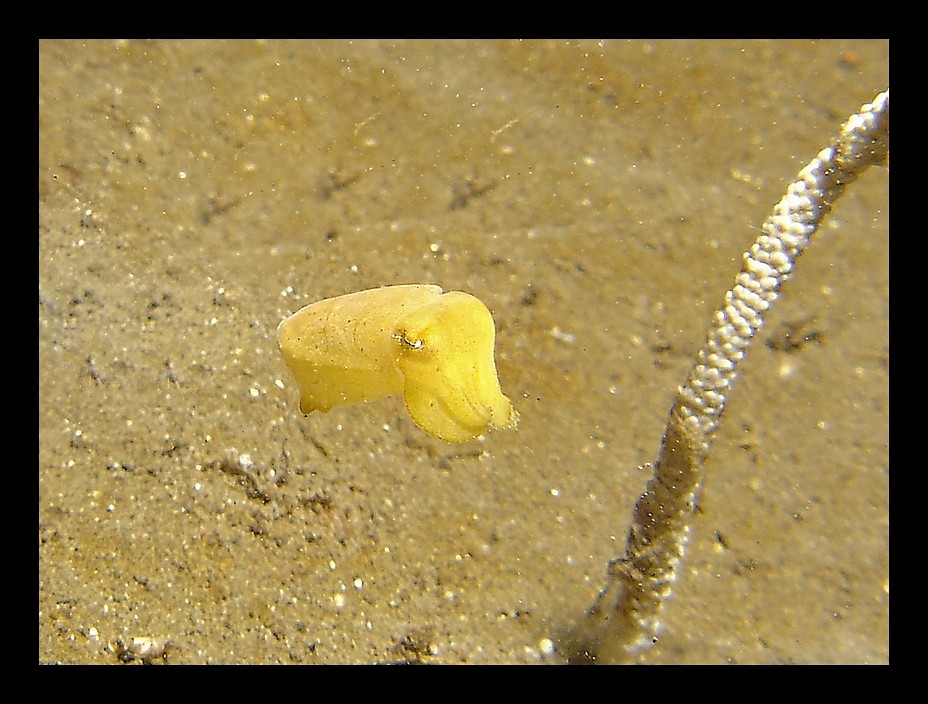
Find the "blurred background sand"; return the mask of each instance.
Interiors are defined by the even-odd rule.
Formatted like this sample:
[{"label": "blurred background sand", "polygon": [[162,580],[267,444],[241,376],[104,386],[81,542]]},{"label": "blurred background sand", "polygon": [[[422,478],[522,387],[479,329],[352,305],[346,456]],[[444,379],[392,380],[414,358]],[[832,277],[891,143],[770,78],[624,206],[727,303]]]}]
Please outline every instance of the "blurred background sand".
[{"label": "blurred background sand", "polygon": [[[39,479],[39,662],[108,663],[130,660],[133,637],[154,638],[157,660],[178,663],[507,663],[564,661],[558,645],[603,587],[606,563],[621,553],[631,510],[649,475],[638,466],[655,459],[670,401],[760,225],[798,170],[829,142],[843,120],[888,85],[888,41],[399,41],[44,41],[39,44]],[[681,580],[665,612],[665,633],[643,662],[888,662],[888,169],[874,169],[849,189],[787,287],[744,367],[714,449]],[[407,416],[399,398],[302,417],[295,385],[276,350],[279,319],[319,298],[394,283],[431,283],[476,294],[495,314],[501,384],[522,415],[519,428],[455,447],[427,437]]]}]

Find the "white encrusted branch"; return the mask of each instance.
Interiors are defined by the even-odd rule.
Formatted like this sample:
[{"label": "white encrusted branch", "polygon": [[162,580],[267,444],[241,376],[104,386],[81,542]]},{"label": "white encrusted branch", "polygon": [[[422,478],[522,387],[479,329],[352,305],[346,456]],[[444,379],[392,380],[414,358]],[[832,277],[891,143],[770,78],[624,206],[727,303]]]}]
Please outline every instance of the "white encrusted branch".
[{"label": "white encrusted branch", "polygon": [[798,258],[843,190],[871,165],[885,160],[888,150],[889,91],[879,95],[845,123],[835,144],[819,153],[801,172],[761,228],[763,233],[743,256],[744,266],[733,287],[726,295],[724,304],[714,315],[712,328],[686,383],[679,391],[678,405],[688,427],[697,437],[707,453],[726,402],[730,386],[736,375],[737,366],[754,336],[763,324],[765,314],[775,299],[782,284],[789,279]]},{"label": "white encrusted branch", "polygon": [[582,651],[578,656],[606,662],[622,661],[655,641],[660,628],[659,616],[677,575],[677,566],[683,556],[694,506],[703,482],[703,467],[739,365],[784,282],[791,277],[796,261],[843,190],[869,167],[889,158],[889,94],[887,90],[847,120],[833,145],[819,153],[802,171],[762,226],[762,234],[743,258],[743,268],[712,321],[712,327],[685,384],[679,388],[670,415],[653,476],[636,505],[623,556],[610,563],[608,584],[598,597],[573,645]]}]

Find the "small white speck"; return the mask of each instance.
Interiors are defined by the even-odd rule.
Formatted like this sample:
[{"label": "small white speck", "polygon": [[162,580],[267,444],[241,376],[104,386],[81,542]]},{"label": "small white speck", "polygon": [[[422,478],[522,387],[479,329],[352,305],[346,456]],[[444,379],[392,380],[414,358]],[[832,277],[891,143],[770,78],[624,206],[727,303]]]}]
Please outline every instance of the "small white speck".
[{"label": "small white speck", "polygon": [[555,644],[551,639],[547,638],[542,638],[539,643],[539,648],[544,655],[549,656],[553,655],[555,651]]},{"label": "small white speck", "polygon": [[95,627],[91,627],[88,631],[88,637],[94,640],[95,640],[99,637],[98,631]]},{"label": "small white speck", "polygon": [[346,600],[345,596],[340,593],[333,596],[332,600],[335,607],[340,609],[345,606]]},{"label": "small white speck", "polygon": [[202,487],[203,486],[199,483],[195,483],[194,486],[195,491],[200,491]]},{"label": "small white speck", "polygon": [[549,332],[556,340],[569,344],[576,344],[576,335],[564,331],[559,328],[559,326],[554,326]]},{"label": "small white speck", "polygon": [[182,171],[178,173],[179,178],[183,180],[184,178],[185,180],[187,176],[186,172]]},{"label": "small white speck", "polygon": [[285,384],[282,380],[278,378],[279,379],[275,379],[274,383],[278,388],[283,389],[285,388]]},{"label": "small white speck", "polygon": [[248,469],[253,466],[254,463],[252,459],[249,454],[244,453],[239,456],[238,460],[240,465],[244,469]]},{"label": "small white speck", "polygon": [[560,497],[561,493],[559,489],[557,488],[552,488],[551,490],[550,488],[550,493],[553,497],[557,498]]},{"label": "small white speck", "polygon": [[330,570],[335,570],[337,566],[336,562],[334,560],[330,560],[329,564]]},{"label": "small white speck", "polygon": [[258,388],[252,387],[249,391],[250,396],[254,398],[258,397],[260,394],[260,392]]},{"label": "small white speck", "polygon": [[356,578],[353,582],[353,584],[354,588],[360,590],[363,586],[363,580],[359,578]]}]

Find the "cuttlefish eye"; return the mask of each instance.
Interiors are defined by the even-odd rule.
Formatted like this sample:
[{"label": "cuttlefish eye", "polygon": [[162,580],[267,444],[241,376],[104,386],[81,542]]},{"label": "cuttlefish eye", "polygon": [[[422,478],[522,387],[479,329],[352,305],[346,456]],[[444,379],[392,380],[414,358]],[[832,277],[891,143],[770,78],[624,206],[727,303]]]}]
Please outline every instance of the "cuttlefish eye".
[{"label": "cuttlefish eye", "polygon": [[408,410],[416,424],[433,436],[453,443],[474,439],[489,428],[507,428],[516,425],[518,414],[500,388],[494,357],[495,327],[490,311],[476,297],[457,291],[445,293],[435,285],[400,285],[362,291],[312,303],[281,322],[278,329],[278,344],[286,363],[300,386],[302,412],[327,411],[337,405],[366,402],[402,392]]}]

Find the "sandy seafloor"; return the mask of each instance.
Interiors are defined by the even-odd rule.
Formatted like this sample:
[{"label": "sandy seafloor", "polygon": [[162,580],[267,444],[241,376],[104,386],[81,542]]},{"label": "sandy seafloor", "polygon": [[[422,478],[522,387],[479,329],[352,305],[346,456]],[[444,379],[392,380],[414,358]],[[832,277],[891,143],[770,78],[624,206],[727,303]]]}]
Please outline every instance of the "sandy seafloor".
[{"label": "sandy seafloor", "polygon": [[[829,142],[843,120],[888,85],[888,42],[432,41],[44,41],[39,44],[39,662],[114,663],[129,659],[134,637],[169,643],[151,659],[171,663],[557,663],[566,660],[564,634],[578,623],[605,579],[606,562],[620,554],[634,503],[646,483],[672,397],[760,225],[798,170]],[[886,663],[888,636],[888,167],[880,167],[852,185],[803,259],[743,367],[714,448],[687,555],[656,646],[639,656],[644,663]],[[298,390],[277,352],[275,330],[282,317],[317,299],[381,285],[412,282],[472,292],[494,312],[501,383],[521,414],[520,427],[455,447],[430,437],[412,424],[399,397],[304,417],[298,411]]]}]

